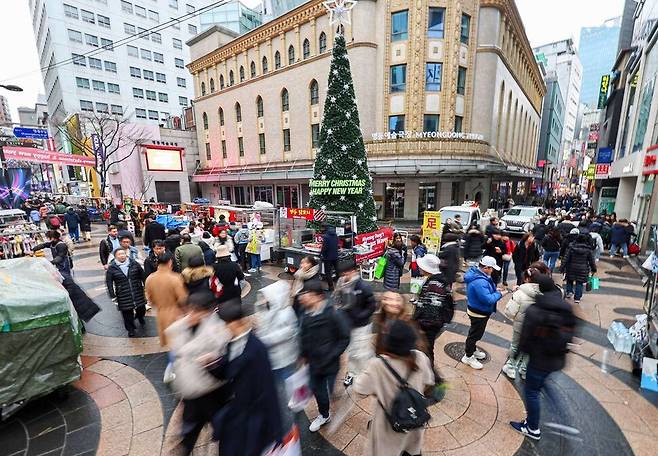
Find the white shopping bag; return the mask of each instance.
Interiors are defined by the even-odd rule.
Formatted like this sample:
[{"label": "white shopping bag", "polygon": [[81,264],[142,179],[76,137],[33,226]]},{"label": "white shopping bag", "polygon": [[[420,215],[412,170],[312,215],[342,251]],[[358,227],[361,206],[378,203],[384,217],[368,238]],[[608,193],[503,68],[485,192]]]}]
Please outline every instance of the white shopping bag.
[{"label": "white shopping bag", "polygon": [[419,294],[425,281],[425,277],[411,277],[410,282],[410,290],[412,294]]},{"label": "white shopping bag", "polygon": [[294,412],[298,412],[304,409],[312,397],[312,392],[309,384],[310,382],[310,377],[308,365],[305,365],[287,378],[285,383],[286,387],[286,391],[289,398],[288,407]]}]

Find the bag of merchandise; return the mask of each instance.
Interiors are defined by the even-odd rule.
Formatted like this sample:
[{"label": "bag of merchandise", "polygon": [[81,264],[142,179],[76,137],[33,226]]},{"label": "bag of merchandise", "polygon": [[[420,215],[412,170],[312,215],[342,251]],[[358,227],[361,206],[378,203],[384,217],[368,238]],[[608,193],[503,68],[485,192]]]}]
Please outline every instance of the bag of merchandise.
[{"label": "bag of merchandise", "polygon": [[285,384],[287,393],[289,398],[288,407],[294,412],[302,411],[306,406],[313,396],[310,386],[310,375],[308,365],[305,365],[285,380]]},{"label": "bag of merchandise", "polygon": [[384,255],[377,260],[377,264],[375,268],[374,277],[377,279],[382,279],[384,276],[385,269],[387,264],[387,259]]},{"label": "bag of merchandise", "polygon": [[425,281],[425,277],[411,277],[410,282],[410,289],[411,293],[415,294],[419,294]]}]

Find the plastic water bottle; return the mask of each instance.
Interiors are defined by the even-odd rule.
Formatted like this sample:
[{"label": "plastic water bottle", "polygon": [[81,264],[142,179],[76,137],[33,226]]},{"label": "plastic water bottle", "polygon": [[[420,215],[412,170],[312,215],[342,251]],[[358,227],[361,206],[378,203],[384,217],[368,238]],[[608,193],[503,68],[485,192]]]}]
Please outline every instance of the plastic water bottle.
[{"label": "plastic water bottle", "polygon": [[602,372],[607,373],[609,373],[608,364],[609,351],[606,348],[603,352],[601,367]]}]

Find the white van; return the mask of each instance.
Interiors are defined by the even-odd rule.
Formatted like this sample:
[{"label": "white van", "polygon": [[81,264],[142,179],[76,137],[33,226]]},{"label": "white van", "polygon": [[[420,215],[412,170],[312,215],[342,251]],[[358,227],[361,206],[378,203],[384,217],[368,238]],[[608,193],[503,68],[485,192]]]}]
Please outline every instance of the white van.
[{"label": "white van", "polygon": [[440,209],[441,219],[441,223],[445,224],[449,218],[453,220],[458,213],[461,219],[461,223],[465,232],[471,224],[475,223],[479,226],[481,222],[481,214],[479,208],[468,205],[461,206],[447,206]]}]

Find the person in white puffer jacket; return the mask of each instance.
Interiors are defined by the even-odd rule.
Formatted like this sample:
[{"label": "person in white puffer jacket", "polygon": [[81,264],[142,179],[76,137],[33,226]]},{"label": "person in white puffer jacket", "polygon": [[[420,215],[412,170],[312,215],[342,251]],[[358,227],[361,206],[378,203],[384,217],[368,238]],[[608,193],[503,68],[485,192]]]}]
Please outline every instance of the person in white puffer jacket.
[{"label": "person in white puffer jacket", "polygon": [[255,329],[257,337],[264,343],[267,348],[272,369],[275,377],[285,432],[293,426],[293,416],[287,405],[288,401],[285,385],[285,380],[295,372],[295,368],[299,355],[299,346],[298,335],[299,327],[293,307],[289,305],[290,285],[287,281],[278,281],[259,290],[256,303],[255,322]]},{"label": "person in white puffer jacket", "polygon": [[507,303],[503,314],[509,319],[513,321],[513,337],[510,344],[508,358],[502,370],[510,379],[515,379],[517,371],[524,380],[525,374],[529,358],[527,354],[519,352],[518,348],[523,322],[527,308],[535,303],[537,297],[540,293],[538,284],[532,282],[533,276],[540,274],[539,269],[531,268],[523,272],[522,276],[524,281],[514,292],[511,299]]}]

